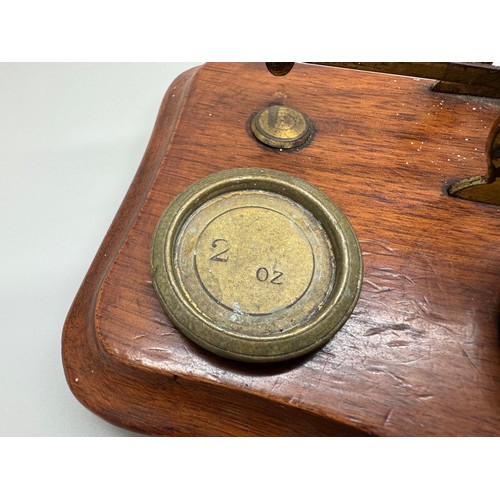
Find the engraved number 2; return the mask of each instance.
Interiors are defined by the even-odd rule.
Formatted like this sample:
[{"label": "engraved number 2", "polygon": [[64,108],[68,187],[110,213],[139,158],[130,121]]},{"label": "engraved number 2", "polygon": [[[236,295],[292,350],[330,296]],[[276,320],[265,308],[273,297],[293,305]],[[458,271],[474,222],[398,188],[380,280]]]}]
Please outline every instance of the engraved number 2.
[{"label": "engraved number 2", "polygon": [[227,253],[229,250],[228,242],[224,239],[215,239],[211,245],[213,248],[217,248],[219,252],[212,256],[210,260],[218,262],[228,262],[228,257]]}]

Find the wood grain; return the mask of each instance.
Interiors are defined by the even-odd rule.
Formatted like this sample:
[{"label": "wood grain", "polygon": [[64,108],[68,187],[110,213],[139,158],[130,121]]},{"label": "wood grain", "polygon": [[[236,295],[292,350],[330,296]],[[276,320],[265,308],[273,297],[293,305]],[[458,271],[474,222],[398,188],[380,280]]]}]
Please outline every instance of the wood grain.
[{"label": "wood grain", "polygon": [[[296,65],[287,77],[273,77],[262,64],[208,64],[179,76],[167,92],[141,166],[71,308],[63,331],[62,352],[66,378],[76,397],[90,409],[113,423],[149,434],[166,435],[377,435],[381,436],[500,435],[500,359],[499,336],[500,300],[500,209],[447,196],[447,187],[458,179],[486,173],[485,144],[491,128],[500,113],[498,100],[439,94],[429,91],[432,81],[308,65]],[[363,291],[354,313],[337,335],[320,351],[296,361],[267,366],[231,362],[205,352],[180,334],[167,319],[153,290],[149,266],[149,243],[160,215],[174,197],[193,182],[213,172],[234,167],[267,167],[290,172],[323,190],[346,214],[357,233],[363,252],[364,272]],[[293,151],[273,150],[255,141],[247,125],[252,114],[274,103],[282,103],[306,113],[314,123],[315,135],[309,146]]]}]

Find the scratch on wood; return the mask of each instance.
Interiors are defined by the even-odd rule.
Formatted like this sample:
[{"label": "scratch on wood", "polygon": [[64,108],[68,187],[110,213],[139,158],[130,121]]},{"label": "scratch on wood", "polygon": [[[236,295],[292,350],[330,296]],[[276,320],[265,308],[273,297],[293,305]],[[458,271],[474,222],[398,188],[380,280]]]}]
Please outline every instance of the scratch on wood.
[{"label": "scratch on wood", "polygon": [[391,324],[383,326],[369,328],[364,335],[365,337],[381,334],[385,332],[396,331],[404,331],[413,330],[412,326],[402,323],[395,324]]},{"label": "scratch on wood", "polygon": [[393,340],[395,341],[391,341],[386,344],[389,347],[406,347],[411,344],[410,343],[406,341],[398,340]]},{"label": "scratch on wood", "polygon": [[276,377],[270,391],[273,393],[275,389],[281,385],[282,383],[282,381],[280,377],[278,377],[280,376]]},{"label": "scratch on wood", "polygon": [[315,388],[318,387],[322,380],[324,376],[326,370],[326,366],[328,361],[328,359],[325,359],[324,363],[322,364],[321,371],[318,378],[316,383],[314,386]]},{"label": "scratch on wood", "polygon": [[417,394],[417,398],[421,400],[426,400],[434,398],[434,395],[432,394],[427,394],[423,393],[425,394]]},{"label": "scratch on wood", "polygon": [[412,284],[414,284],[414,281],[409,277],[405,274],[396,272],[391,268],[390,268],[379,267],[379,268],[374,270],[372,274],[376,276],[378,276],[382,277],[386,279],[397,280],[402,279],[406,280]]},{"label": "scratch on wood", "polygon": [[166,316],[164,317],[153,317],[152,319],[154,322],[164,326],[167,326],[171,324],[166,318]]},{"label": "scratch on wood", "polygon": [[463,355],[474,369],[479,373],[481,373],[481,372],[477,366],[474,363],[471,359],[470,357],[465,350],[466,349],[461,348],[462,352]]},{"label": "scratch on wood", "polygon": [[398,385],[405,387],[411,387],[411,384],[407,383],[404,378],[391,372],[392,371],[387,371],[388,374],[397,381]]},{"label": "scratch on wood", "polygon": [[386,414],[384,418],[383,426],[384,424],[384,426],[389,424],[391,418],[393,413],[393,409],[391,408]]},{"label": "scratch on wood", "polygon": [[381,293],[391,291],[393,291],[393,288],[390,287],[377,285],[377,284],[365,278],[364,283],[369,285],[374,288],[376,292]]}]

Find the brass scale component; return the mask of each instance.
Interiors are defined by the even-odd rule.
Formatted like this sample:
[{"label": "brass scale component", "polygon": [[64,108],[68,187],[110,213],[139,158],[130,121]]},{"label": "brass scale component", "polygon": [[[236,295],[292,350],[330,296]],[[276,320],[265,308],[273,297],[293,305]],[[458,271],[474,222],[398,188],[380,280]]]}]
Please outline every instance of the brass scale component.
[{"label": "brass scale component", "polygon": [[[431,88],[432,91],[491,98],[500,98],[500,68],[487,63],[410,62],[316,62],[314,64],[367,71],[371,71],[438,80]],[[449,195],[477,202],[492,204],[500,206],[500,118],[492,129],[486,148],[488,162],[486,175],[478,175],[456,182],[449,187]],[[276,76],[284,76],[290,72],[294,64],[290,62],[270,62],[265,64],[269,71]]]},{"label": "brass scale component", "polygon": [[[154,287],[167,314],[180,331],[203,347],[219,355],[241,361],[270,362],[294,358],[318,349],[338,331],[353,311],[360,293],[362,278],[362,258],[357,238],[346,217],[330,199],[315,187],[288,174],[268,169],[232,169],[211,175],[195,183],[172,202],[160,219],[152,242],[151,261]],[[500,98],[500,70],[485,64],[435,63],[314,63],[406,75],[440,80],[432,90]],[[311,121],[300,111],[283,106],[274,105],[257,112],[251,120],[251,129],[256,139],[268,146],[282,150],[307,146],[314,133]],[[488,159],[488,174],[458,181],[449,188],[450,195],[474,201],[500,205],[500,120],[491,132],[487,147]],[[284,76],[293,68],[293,63],[265,63],[274,76]]]}]

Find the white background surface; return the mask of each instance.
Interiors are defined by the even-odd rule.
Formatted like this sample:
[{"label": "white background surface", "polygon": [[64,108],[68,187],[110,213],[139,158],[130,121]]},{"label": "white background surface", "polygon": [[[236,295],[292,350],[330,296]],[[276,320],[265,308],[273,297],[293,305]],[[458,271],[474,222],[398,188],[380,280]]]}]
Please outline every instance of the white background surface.
[{"label": "white background surface", "polygon": [[66,384],[61,361],[61,336],[64,320],[79,287],[142,159],[164,94],[172,80],[182,72],[199,63],[103,63],[0,64],[0,436],[119,436],[131,434],[106,422],[83,407],[74,397]]}]

